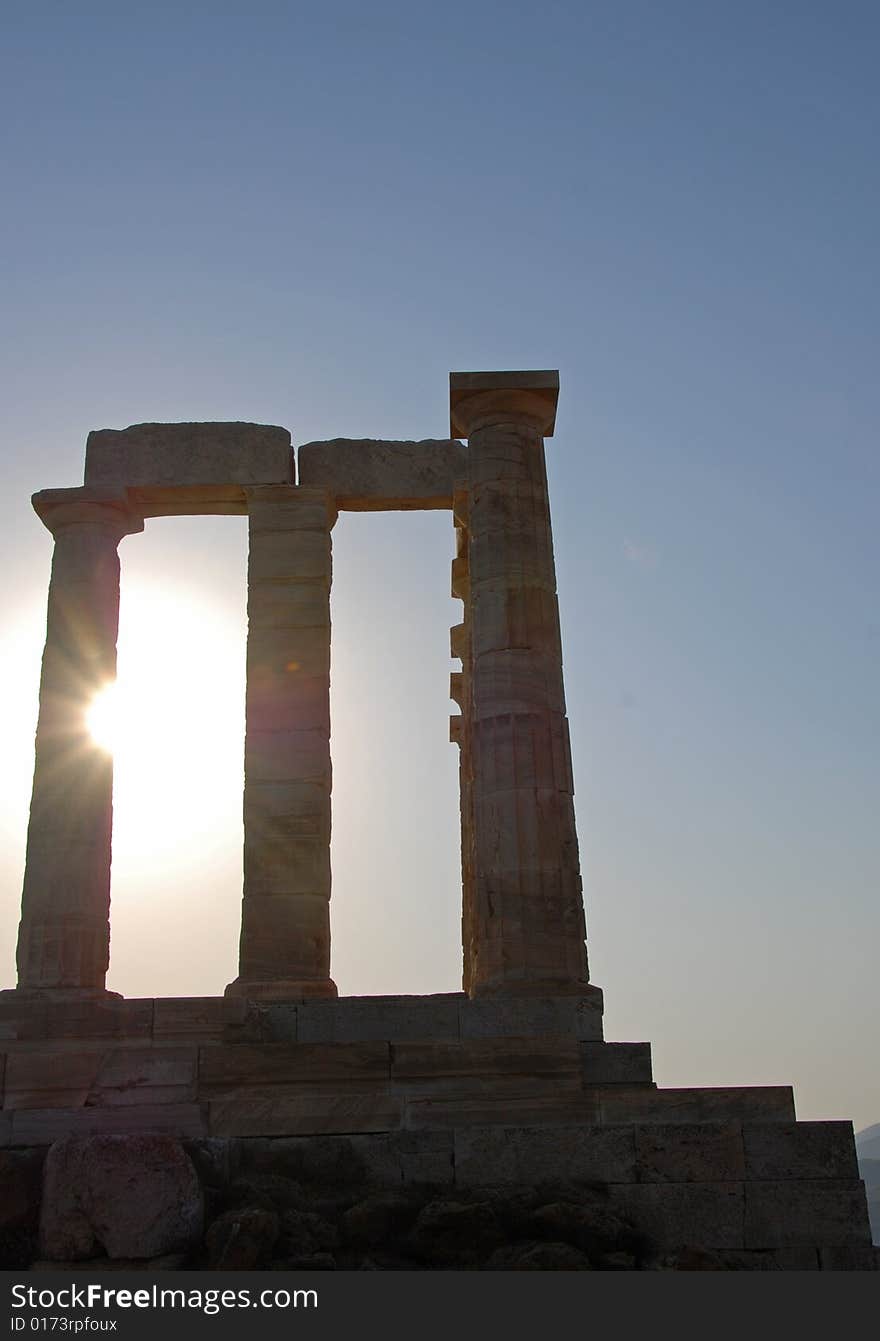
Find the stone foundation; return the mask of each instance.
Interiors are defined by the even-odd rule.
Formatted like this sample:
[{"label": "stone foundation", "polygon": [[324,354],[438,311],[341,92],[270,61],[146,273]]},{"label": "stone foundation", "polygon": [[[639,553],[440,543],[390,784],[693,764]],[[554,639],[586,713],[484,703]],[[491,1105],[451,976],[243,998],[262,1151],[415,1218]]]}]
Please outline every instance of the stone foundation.
[{"label": "stone foundation", "polygon": [[[45,1149],[68,1150],[72,1137],[79,1168],[95,1143],[122,1137],[122,1151],[156,1133],[184,1148],[197,1171],[206,1217],[185,1251],[158,1253],[157,1270],[186,1265],[374,1266],[410,1270],[468,1265],[492,1269],[874,1269],[864,1192],[850,1122],[796,1122],[790,1087],[659,1089],[652,1078],[649,1044],[604,1042],[598,988],[582,998],[469,999],[462,994],[254,1003],[237,997],[54,1002],[5,993],[0,1001],[0,1036],[4,1050],[0,1166],[8,1196],[0,1243],[10,1265],[50,1259],[45,1248],[70,1240],[58,1228],[44,1230],[41,1260],[36,1221]],[[130,1214],[111,1244],[138,1241]],[[290,1248],[291,1225],[300,1224],[300,1250]]]}]

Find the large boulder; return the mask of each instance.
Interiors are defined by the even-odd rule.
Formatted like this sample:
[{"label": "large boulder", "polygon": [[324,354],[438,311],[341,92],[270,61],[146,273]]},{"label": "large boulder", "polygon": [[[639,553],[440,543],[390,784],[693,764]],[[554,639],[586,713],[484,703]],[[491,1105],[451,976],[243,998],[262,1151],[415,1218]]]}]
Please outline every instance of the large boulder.
[{"label": "large boulder", "polygon": [[45,1259],[68,1262],[96,1257],[102,1249],[109,1258],[149,1258],[184,1250],[199,1242],[203,1227],[203,1198],[196,1170],[179,1141],[167,1134],[142,1134],[63,1138],[51,1147],[45,1161],[39,1233],[41,1254]]}]

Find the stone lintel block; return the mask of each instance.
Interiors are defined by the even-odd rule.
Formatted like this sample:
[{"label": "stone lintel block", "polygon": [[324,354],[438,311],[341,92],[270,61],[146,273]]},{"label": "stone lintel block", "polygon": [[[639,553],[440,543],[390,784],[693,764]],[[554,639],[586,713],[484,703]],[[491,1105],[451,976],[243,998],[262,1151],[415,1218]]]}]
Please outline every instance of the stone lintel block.
[{"label": "stone lintel block", "polygon": [[565,1090],[549,1097],[545,1086],[534,1086],[534,1093],[504,1093],[504,1087],[488,1088],[484,1094],[461,1094],[445,1097],[441,1086],[434,1097],[407,1096],[404,1119],[406,1128],[431,1130],[436,1129],[456,1130],[463,1127],[478,1126],[553,1127],[582,1125],[592,1127],[598,1125],[598,1105],[595,1099]]},{"label": "stone lintel block", "polygon": [[584,1083],[589,1085],[630,1084],[653,1083],[651,1048],[650,1042],[594,1042],[579,1043]]},{"label": "stone lintel block", "polygon": [[450,627],[450,655],[463,661],[467,658],[468,635],[468,626],[462,622]]},{"label": "stone lintel block", "polygon": [[332,774],[328,733],[324,730],[314,729],[264,730],[247,730],[245,745],[245,777],[248,782],[278,782],[299,781],[316,783],[329,787]]},{"label": "stone lintel block", "polygon": [[50,1145],[64,1137],[162,1132],[190,1138],[207,1135],[205,1107],[197,1103],[169,1104],[96,1107],[69,1109],[60,1108],[17,1110],[12,1113],[12,1144],[26,1146]]},{"label": "stone lintel block", "polygon": [[635,1179],[635,1150],[632,1128],[612,1129],[582,1125],[562,1126],[555,1125],[546,1127],[488,1126],[455,1129],[455,1179],[457,1185],[534,1184],[551,1181],[630,1183]]},{"label": "stone lintel block", "polygon": [[320,582],[329,589],[332,573],[331,541],[329,532],[299,531],[279,531],[251,532],[249,540],[248,583]]},{"label": "stone lintel block", "polygon": [[237,1097],[231,1096],[212,1101],[209,1106],[210,1131],[213,1136],[288,1136],[314,1134],[323,1136],[340,1133],[382,1132],[399,1128],[401,1119],[401,1101],[384,1095],[364,1094],[265,1095],[261,1093]]},{"label": "stone lintel block", "polygon": [[324,490],[334,496],[339,509],[361,511],[451,508],[455,482],[466,474],[466,450],[459,441],[444,440],[399,441],[337,439],[303,444],[297,451],[301,487]]},{"label": "stone lintel block", "polygon": [[745,1184],[745,1246],[749,1248],[773,1248],[790,1246],[841,1247],[868,1247],[872,1242],[863,1182],[856,1179],[786,1180],[779,1181],[750,1181]]},{"label": "stone lintel block", "polygon": [[702,1123],[636,1125],[635,1132],[638,1181],[646,1183],[663,1182],[721,1182],[743,1180],[745,1169],[741,1122],[710,1122]]},{"label": "stone lintel block", "polygon": [[321,1088],[368,1089],[385,1092],[390,1074],[390,1045],[386,1042],[371,1041],[353,1043],[289,1044],[283,1043],[227,1048],[205,1047],[200,1051],[199,1085],[201,1096],[221,1094],[246,1087],[297,1086],[306,1091]]},{"label": "stone lintel block", "polygon": [[235,422],[199,423],[139,424],[120,430],[105,429],[89,432],[86,448],[85,484],[159,488],[171,488],[220,485],[291,484],[294,480],[294,461],[289,432],[282,427]]},{"label": "stone lintel block", "polygon": [[449,722],[449,742],[461,746],[463,737],[463,719],[460,714],[450,715]]},{"label": "stone lintel block", "polygon": [[678,1183],[639,1183],[616,1180],[621,1184],[609,1188],[613,1208],[619,1213],[630,1216],[636,1225],[663,1248],[674,1249],[695,1245],[705,1249],[742,1249],[748,1245],[744,1239],[744,1201],[743,1184],[739,1181],[721,1181]]},{"label": "stone lintel block", "polygon": [[6,1109],[38,1109],[147,1104],[186,1103],[195,1100],[196,1048],[116,1047],[110,1050],[80,1050],[21,1052],[13,1057],[7,1073],[4,1104]]},{"label": "stone lintel block", "polygon": [[794,1104],[791,1086],[663,1089],[617,1085],[598,1088],[603,1122],[608,1124],[625,1123],[687,1123],[739,1121],[790,1122],[794,1120]]},{"label": "stone lintel block", "polygon": [[474,420],[490,409],[509,412],[513,416],[525,413],[541,420],[543,433],[545,437],[553,436],[559,389],[559,375],[557,370],[529,370],[525,371],[475,371],[450,373],[450,432],[453,437],[468,437],[472,429]]},{"label": "stone lintel block", "polygon": [[145,519],[178,516],[208,516],[212,515],[243,516],[247,514],[247,501],[245,488],[241,485],[205,485],[137,487],[127,489],[126,494],[132,510]]},{"label": "stone lintel block", "polygon": [[[460,992],[427,996],[344,997],[332,1002],[316,1002],[297,1007],[296,1036],[299,1042],[325,1043],[386,1040],[397,1043],[409,1040],[456,1041],[459,1037],[459,1007],[464,998]],[[272,1011],[268,1028],[272,1028]]]},{"label": "stone lintel block", "polygon": [[771,1180],[792,1179],[857,1179],[859,1175],[852,1123],[845,1121],[816,1121],[789,1123],[743,1123],[746,1178]]}]

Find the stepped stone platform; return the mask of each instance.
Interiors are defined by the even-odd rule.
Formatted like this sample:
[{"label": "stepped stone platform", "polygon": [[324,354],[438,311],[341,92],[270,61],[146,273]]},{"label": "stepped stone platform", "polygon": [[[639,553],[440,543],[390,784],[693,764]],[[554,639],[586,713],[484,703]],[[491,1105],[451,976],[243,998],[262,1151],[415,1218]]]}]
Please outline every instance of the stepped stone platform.
[{"label": "stepped stone platform", "polygon": [[588,1186],[662,1251],[734,1254],[736,1266],[784,1269],[874,1269],[875,1261],[850,1122],[796,1122],[792,1090],[788,1086],[664,1089],[653,1083],[649,1043],[603,1041],[601,990],[582,997],[470,999],[464,994],[254,1003],[241,998],[49,1000],[8,992],[0,1001],[3,1095],[0,1138],[9,1156],[75,1137],[134,1136],[156,1132],[183,1142],[208,1189],[230,1184],[255,1166],[267,1172],[314,1156],[354,1165],[361,1183],[386,1192],[427,1187],[465,1198],[486,1187],[510,1192],[537,1185]]},{"label": "stepped stone platform", "polygon": [[[790,1087],[660,1089],[653,1080],[649,1043],[604,1041],[601,991],[590,983],[544,443],[556,429],[557,370],[450,372],[448,440],[331,439],[293,449],[287,428],[244,423],[141,424],[89,434],[83,487],[41,490],[31,501],[54,540],[17,957],[18,987],[0,996],[0,1264],[16,1266],[126,1260],[154,1266],[543,1269],[873,1269],[875,1260],[850,1123],[797,1123]],[[238,972],[222,998],[126,1000],[105,992],[110,946],[113,763],[86,727],[92,702],[115,679],[122,538],[139,534],[154,516],[248,515],[248,617],[245,704],[242,901]],[[330,710],[332,531],[340,510],[391,511],[445,508],[455,533],[450,592],[463,606],[450,632],[450,739],[459,749],[462,994],[340,999],[331,972],[331,753]]]}]

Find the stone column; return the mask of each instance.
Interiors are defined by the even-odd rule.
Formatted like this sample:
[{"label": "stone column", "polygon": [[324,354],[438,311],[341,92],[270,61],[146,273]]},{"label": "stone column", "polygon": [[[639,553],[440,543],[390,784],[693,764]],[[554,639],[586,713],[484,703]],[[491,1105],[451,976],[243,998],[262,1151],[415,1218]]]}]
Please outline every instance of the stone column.
[{"label": "stone column", "polygon": [[244,884],[238,979],[227,987],[226,994],[276,1000],[337,996],[330,974],[330,804],[331,782],[330,733],[330,634],[331,530],[337,515],[333,499],[323,491],[284,486],[267,486],[248,489],[249,535],[247,675],[244,812]]},{"label": "stone column", "polygon": [[113,757],[92,741],[87,725],[87,711],[96,694],[115,679],[119,604],[119,563],[117,548],[122,536],[143,530],[143,519],[133,513],[118,490],[94,488],[45,490],[33,496],[34,508],[55,539],[48,603],[47,633],[42,665],[33,786],[17,957],[19,991],[103,995],[109,960],[109,923]]},{"label": "stone column", "polygon": [[583,907],[563,683],[560,634],[543,440],[552,434],[558,390],[557,373],[453,373],[450,378],[452,434],[469,440],[468,556],[471,677],[469,700],[462,711],[469,720],[473,805],[473,907],[470,919],[470,993],[589,994]]},{"label": "stone column", "polygon": [[462,671],[452,673],[450,680],[450,696],[458,705],[461,711],[450,718],[450,741],[459,746],[460,827],[461,843],[462,903],[461,929],[463,956],[462,986],[465,992],[470,992],[473,984],[475,946],[478,940],[475,919],[473,841],[473,772],[472,749],[472,671],[468,553],[469,546],[468,523],[468,491],[466,487],[455,490],[453,497],[453,515],[456,539],[456,555],[452,565],[451,595],[463,601],[463,620],[451,628],[450,645],[451,656],[461,661]]}]

